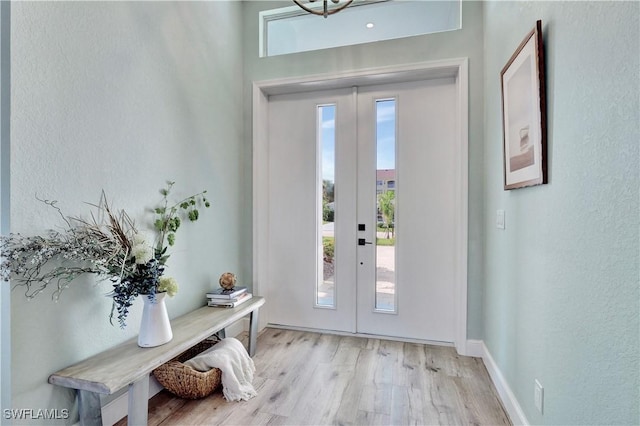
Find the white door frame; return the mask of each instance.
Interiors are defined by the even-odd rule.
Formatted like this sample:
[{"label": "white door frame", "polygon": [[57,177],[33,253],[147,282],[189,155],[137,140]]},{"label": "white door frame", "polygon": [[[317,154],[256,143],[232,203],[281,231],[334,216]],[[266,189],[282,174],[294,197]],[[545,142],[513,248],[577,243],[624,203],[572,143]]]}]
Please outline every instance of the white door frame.
[{"label": "white door frame", "polygon": [[[268,190],[269,185],[268,154],[268,99],[270,95],[378,84],[396,83],[446,77],[453,77],[456,81],[458,113],[457,121],[458,125],[455,151],[457,168],[456,173],[456,192],[455,196],[456,210],[455,225],[456,233],[454,237],[456,250],[454,289],[455,297],[455,346],[459,354],[467,356],[467,270],[468,236],[468,58],[463,58],[360,70],[334,74],[327,74],[254,82],[253,87],[253,282],[253,292],[258,295],[268,296],[268,270],[269,260],[268,243],[269,239],[268,228],[269,219],[267,215],[269,205]],[[270,321],[266,314],[260,318],[260,328],[264,327]]]}]

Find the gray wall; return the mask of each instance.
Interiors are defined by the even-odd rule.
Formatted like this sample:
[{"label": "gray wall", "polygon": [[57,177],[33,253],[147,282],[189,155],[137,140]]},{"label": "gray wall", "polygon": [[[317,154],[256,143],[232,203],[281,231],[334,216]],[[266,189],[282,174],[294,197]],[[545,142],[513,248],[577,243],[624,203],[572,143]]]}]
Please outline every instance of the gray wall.
[{"label": "gray wall", "polygon": [[[247,126],[251,124],[251,82],[316,74],[323,74],[410,63],[465,57],[469,57],[469,110],[469,245],[468,268],[468,334],[470,338],[481,338],[482,279],[483,203],[483,181],[482,177],[483,155],[482,139],[483,131],[482,110],[483,86],[482,27],[482,4],[478,2],[463,2],[463,29],[457,31],[330,49],[264,58],[258,58],[258,13],[262,10],[291,6],[289,1],[272,2],[258,1],[244,2],[244,30],[245,116]],[[247,156],[245,166],[246,179],[251,177],[251,158]],[[251,144],[251,128],[247,127],[247,146]]]},{"label": "gray wall", "polygon": [[[251,241],[245,241],[241,212],[251,209],[242,197],[246,191],[240,170],[246,154],[242,150],[242,81],[241,8],[238,2],[26,2],[12,4],[11,173],[11,231],[34,235],[62,224],[56,213],[36,200],[34,195],[53,200],[70,215],[86,215],[90,211],[85,202],[96,203],[103,188],[115,207],[126,209],[141,229],[150,229],[152,216],[147,211],[161,200],[158,191],[167,179],[176,180],[175,197],[208,189],[213,208],[203,212],[197,224],[185,223],[179,232],[166,273],[178,279],[180,292],[166,303],[171,318],[205,304],[203,294],[217,283],[217,277],[226,270],[236,271],[241,279],[249,276],[250,264],[243,255]],[[134,305],[126,331],[109,325],[110,299],[104,296],[109,290],[108,283],[97,284],[89,279],[76,281],[62,295],[58,303],[53,303],[49,291],[28,302],[19,288],[11,293],[12,304],[13,408],[72,408],[74,393],[46,384],[49,374],[136,335],[140,320],[141,304]]]},{"label": "gray wall", "polygon": [[[10,2],[2,2],[0,6],[0,91],[2,95],[0,101],[0,232],[4,235],[9,232],[9,218],[10,214],[9,197],[9,182],[10,178],[9,169],[10,156],[9,147],[9,136],[10,98],[9,94],[10,86]],[[10,408],[11,402],[11,378],[10,315],[11,311],[10,300],[10,286],[2,281],[0,285],[0,409]]]},{"label": "gray wall", "polygon": [[[493,2],[485,4],[485,167],[486,267],[484,317],[484,340],[519,401],[529,421],[534,424],[639,424],[639,413],[639,226],[639,52],[639,2]],[[502,134],[499,72],[537,19],[542,19],[546,53],[550,184],[507,192],[502,190]],[[537,377],[545,388],[545,415],[539,415],[533,405],[534,381]],[[494,225],[495,209],[506,209],[506,230],[497,230]]]}]

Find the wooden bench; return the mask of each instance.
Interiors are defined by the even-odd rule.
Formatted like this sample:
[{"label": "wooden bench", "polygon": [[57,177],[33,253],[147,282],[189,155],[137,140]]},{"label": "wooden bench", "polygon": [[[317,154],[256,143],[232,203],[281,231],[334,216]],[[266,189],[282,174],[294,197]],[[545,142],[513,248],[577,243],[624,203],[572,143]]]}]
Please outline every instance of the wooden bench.
[{"label": "wooden bench", "polygon": [[163,345],[151,348],[142,348],[137,345],[137,337],[53,374],[49,378],[49,383],[77,390],[80,421],[80,425],[102,425],[100,394],[112,394],[128,386],[128,425],[146,425],[148,413],[149,383],[149,374],[155,369],[211,335],[220,332],[241,318],[250,315],[250,325],[248,349],[249,355],[253,356],[256,348],[258,325],[258,310],[265,302],[263,297],[255,297],[235,308],[221,308],[203,307],[171,321],[173,340]]}]

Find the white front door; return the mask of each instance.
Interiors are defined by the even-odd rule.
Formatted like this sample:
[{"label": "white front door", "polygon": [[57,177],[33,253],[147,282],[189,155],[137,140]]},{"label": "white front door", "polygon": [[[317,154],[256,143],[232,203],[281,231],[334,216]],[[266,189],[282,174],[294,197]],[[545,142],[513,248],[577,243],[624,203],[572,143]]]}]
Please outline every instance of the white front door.
[{"label": "white front door", "polygon": [[456,84],[452,77],[407,83],[271,96],[268,102],[268,209],[266,213],[268,258],[266,292],[268,322],[278,325],[446,342],[455,341],[455,310],[454,296],[455,264],[456,169],[455,146],[457,126]]},{"label": "white front door", "polygon": [[[264,295],[269,300],[267,317],[270,323],[290,326],[351,332],[355,332],[356,233],[352,225],[356,219],[355,188],[356,136],[355,99],[350,88],[342,90],[275,96],[269,98],[268,177],[268,192],[269,206],[267,214],[268,240],[268,286]],[[324,194],[332,191],[330,201]],[[332,218],[328,217],[328,209],[332,209]],[[333,254],[329,246],[335,241]]]},{"label": "white front door", "polygon": [[[399,84],[362,88],[358,96],[358,224],[365,224],[365,231],[358,231],[358,239],[364,238],[365,245],[358,245],[357,302],[357,331],[361,333],[454,343],[456,326],[454,294],[455,268],[455,185],[456,97],[455,80],[448,78]],[[383,226],[374,228],[376,222]]]}]

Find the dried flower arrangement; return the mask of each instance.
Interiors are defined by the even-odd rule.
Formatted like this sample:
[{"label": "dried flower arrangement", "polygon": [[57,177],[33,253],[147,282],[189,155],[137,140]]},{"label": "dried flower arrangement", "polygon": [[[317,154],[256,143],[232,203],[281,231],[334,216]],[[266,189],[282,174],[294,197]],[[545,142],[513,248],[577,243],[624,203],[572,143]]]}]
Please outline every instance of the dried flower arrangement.
[{"label": "dried flower arrangement", "polygon": [[49,230],[45,236],[24,236],[16,233],[0,237],[0,254],[3,258],[0,264],[0,275],[5,282],[11,280],[15,287],[25,287],[25,296],[30,299],[39,294],[53,283],[56,287],[52,297],[57,300],[62,292],[74,279],[86,274],[94,274],[101,280],[112,280],[114,289],[108,294],[113,300],[110,322],[116,316],[121,328],[125,327],[129,309],[138,295],[145,294],[153,296],[159,292],[166,292],[170,296],[176,295],[178,287],[175,279],[163,276],[165,263],[169,257],[166,250],[175,243],[176,233],[184,218],[193,222],[198,220],[200,206],[211,207],[205,196],[205,191],[190,196],[170,205],[168,197],[175,182],[167,182],[167,186],[159,191],[163,198],[160,206],[154,209],[155,218],[154,227],[158,234],[152,242],[137,230],[134,222],[124,210],[115,213],[109,205],[103,191],[98,205],[91,204],[96,210],[89,219],[64,216],[56,201],[40,200],[57,211],[67,225],[62,231]]}]

